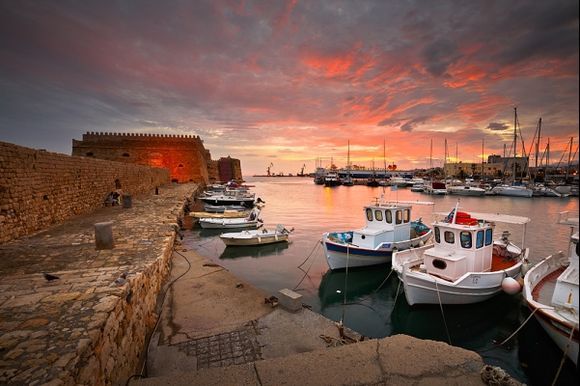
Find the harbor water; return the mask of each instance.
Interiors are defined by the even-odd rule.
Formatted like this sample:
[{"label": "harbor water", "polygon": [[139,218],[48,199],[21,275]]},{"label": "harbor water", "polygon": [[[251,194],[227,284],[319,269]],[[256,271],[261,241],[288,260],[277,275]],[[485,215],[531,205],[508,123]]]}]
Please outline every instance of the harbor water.
[{"label": "harbor water", "polygon": [[[254,177],[247,180],[256,195],[266,202],[261,214],[265,228],[274,228],[278,223],[293,229],[290,242],[257,247],[226,247],[218,236],[222,232],[196,229],[186,238],[188,246],[209,259],[223,266],[239,278],[273,295],[283,288],[289,288],[303,295],[303,302],[313,310],[335,321],[342,320],[350,328],[368,337],[377,338],[400,334],[441,341],[478,352],[487,364],[500,366],[516,379],[531,385],[552,384],[563,355],[532,317],[513,338],[499,345],[523,324],[530,313],[524,305],[520,294],[514,295],[501,294],[483,303],[457,306],[442,305],[410,307],[406,302],[402,287],[389,265],[338,271],[329,270],[320,240],[323,232],[351,230],[365,226],[363,207],[384,195],[385,200],[433,202],[433,205],[413,205],[412,219],[421,218],[429,225],[438,213],[448,213],[458,202],[463,211],[502,213],[530,217],[532,221],[525,227],[497,223],[496,236],[504,230],[509,231],[513,242],[529,247],[532,264],[559,250],[567,250],[571,228],[556,224],[560,211],[579,212],[578,197],[562,198],[540,197],[526,198],[491,196],[478,197],[434,196],[413,192],[408,188],[375,188],[362,185],[329,187],[315,185],[311,178],[289,177]],[[577,369],[566,359],[556,384],[576,384]]]}]

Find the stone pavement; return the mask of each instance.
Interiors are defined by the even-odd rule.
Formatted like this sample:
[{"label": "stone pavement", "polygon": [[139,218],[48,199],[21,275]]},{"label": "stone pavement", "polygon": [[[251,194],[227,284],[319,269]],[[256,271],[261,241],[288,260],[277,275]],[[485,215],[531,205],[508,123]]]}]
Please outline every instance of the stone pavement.
[{"label": "stone pavement", "polygon": [[[401,335],[375,340],[358,341],[361,336],[347,329],[346,333],[351,339],[342,339],[334,322],[305,308],[294,313],[265,303],[264,299],[271,295],[241,281],[222,267],[185,248],[176,240],[171,276],[175,281],[169,290],[162,312],[161,322],[150,347],[147,363],[147,378],[131,380],[131,385],[385,385],[483,385],[480,374],[483,364],[481,357],[476,353],[439,342],[423,340]],[[186,231],[184,244],[189,236]]]},{"label": "stone pavement", "polygon": [[[146,333],[155,322],[154,310],[161,283],[168,271],[168,261],[175,237],[176,222],[181,215],[187,198],[192,196],[198,187],[194,183],[161,187],[159,194],[133,198],[131,209],[118,206],[102,208],[91,214],[72,219],[63,224],[24,238],[0,245],[0,384],[99,384],[124,383],[137,367],[144,346]],[[95,250],[94,223],[113,220],[114,250]],[[60,278],[49,282],[43,276],[44,271]]]}]

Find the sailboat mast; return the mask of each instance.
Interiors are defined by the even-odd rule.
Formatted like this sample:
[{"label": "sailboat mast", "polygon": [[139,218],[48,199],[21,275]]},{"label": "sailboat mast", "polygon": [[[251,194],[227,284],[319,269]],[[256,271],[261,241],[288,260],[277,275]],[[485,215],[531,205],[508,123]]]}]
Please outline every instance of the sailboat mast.
[{"label": "sailboat mast", "polygon": [[538,135],[536,144],[536,148],[535,163],[536,172],[537,174],[538,162],[539,150],[541,134],[542,119],[540,116],[538,123]]},{"label": "sailboat mast", "polygon": [[431,139],[430,142],[430,157],[429,168],[432,169],[432,163],[433,147],[433,139]]},{"label": "sailboat mast", "polygon": [[565,179],[565,183],[567,183],[569,175],[571,164],[572,151],[573,143],[573,137],[570,138],[570,143],[569,148],[570,146],[568,160],[568,165],[566,171]]},{"label": "sailboat mast", "polygon": [[483,181],[484,177],[484,138],[482,138],[482,155],[481,160],[482,158],[481,165],[481,175],[480,180]]},{"label": "sailboat mast", "polygon": [[516,179],[516,172],[517,144],[517,107],[514,107],[514,134],[513,151],[514,149],[513,156],[513,175],[512,177],[514,183]]}]

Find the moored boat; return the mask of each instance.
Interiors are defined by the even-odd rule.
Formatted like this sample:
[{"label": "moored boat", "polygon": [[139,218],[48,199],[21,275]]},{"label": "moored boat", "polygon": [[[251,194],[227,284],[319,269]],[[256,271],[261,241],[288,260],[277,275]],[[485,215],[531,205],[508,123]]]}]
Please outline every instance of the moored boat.
[{"label": "moored boat", "polygon": [[528,188],[524,186],[503,184],[496,186],[491,191],[497,195],[505,196],[520,197],[525,197],[530,198],[533,194],[533,190]]},{"label": "moored boat", "polygon": [[239,232],[222,233],[219,238],[228,246],[254,246],[270,244],[282,242],[288,242],[288,236],[293,230],[286,229],[283,225],[279,224],[274,230],[267,230],[266,228],[258,230],[246,230]]},{"label": "moored boat", "polygon": [[472,186],[464,185],[457,185],[455,186],[448,186],[447,190],[449,194],[467,196],[481,196],[485,195],[486,190],[482,188]]},{"label": "moored boat", "polygon": [[324,185],[328,187],[338,186],[341,185],[341,181],[340,181],[338,173],[334,171],[328,171],[324,177]]},{"label": "moored boat", "polygon": [[430,228],[422,223],[421,219],[411,222],[411,205],[403,202],[378,202],[364,207],[364,212],[366,216],[366,226],[360,229],[342,232],[332,232],[324,233],[322,240],[329,267],[334,270],[349,267],[356,267],[376,265],[390,262],[393,251],[406,249],[420,246],[427,242],[431,236],[432,232]]},{"label": "moored boat", "polygon": [[259,217],[260,212],[258,208],[254,208],[247,217],[239,218],[219,218],[207,217],[199,219],[199,224],[202,228],[207,229],[225,229],[248,228],[257,228],[262,225],[262,221]]},{"label": "moored boat", "polygon": [[403,285],[406,298],[409,305],[420,304],[467,304],[479,302],[489,299],[505,287],[509,291],[512,286],[519,291],[519,285],[515,280],[520,277],[522,264],[527,261],[528,249],[522,249],[510,241],[508,232],[503,233],[501,239],[493,241],[495,222],[503,222],[524,225],[529,222],[529,218],[497,214],[459,212],[457,207],[442,220],[433,222],[434,244],[395,253],[393,257],[392,265]]},{"label": "moored boat", "polygon": [[567,211],[560,214],[559,224],[571,226],[572,230],[567,252],[559,252],[544,259],[529,270],[524,277],[524,298],[530,310],[535,313],[535,317],[546,332],[563,352],[577,365],[579,350],[579,322],[578,318],[579,306],[579,235],[578,231],[579,223],[578,217],[571,217]]}]

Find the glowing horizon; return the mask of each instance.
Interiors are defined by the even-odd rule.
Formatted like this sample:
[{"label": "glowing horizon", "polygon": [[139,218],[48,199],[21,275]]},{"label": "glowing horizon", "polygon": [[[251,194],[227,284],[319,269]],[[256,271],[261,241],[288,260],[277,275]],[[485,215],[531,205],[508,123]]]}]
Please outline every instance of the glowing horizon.
[{"label": "glowing horizon", "polygon": [[0,83],[4,100],[0,104],[0,140],[25,146],[70,154],[72,139],[80,139],[85,131],[128,132],[199,135],[215,160],[229,155],[241,160],[243,175],[264,174],[271,162],[273,173],[297,174],[305,164],[305,172],[312,172],[317,158],[332,159],[337,166],[346,166],[348,140],[351,164],[369,167],[383,164],[383,141],[386,141],[386,164],[396,163],[400,169],[429,167],[431,139],[433,143],[433,165],[440,166],[444,157],[444,143],[447,138],[450,159],[481,163],[483,139],[485,144],[484,159],[490,154],[503,154],[504,143],[509,150],[512,143],[515,105],[527,152],[542,117],[542,153],[550,137],[551,160],[564,159],[570,137],[574,137],[573,153],[578,146],[579,104],[578,2],[573,0],[489,2],[481,0],[468,2],[370,1],[198,1],[190,3],[59,2],[25,1],[0,3]]}]

